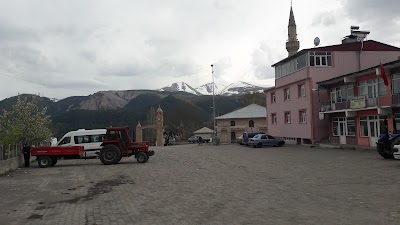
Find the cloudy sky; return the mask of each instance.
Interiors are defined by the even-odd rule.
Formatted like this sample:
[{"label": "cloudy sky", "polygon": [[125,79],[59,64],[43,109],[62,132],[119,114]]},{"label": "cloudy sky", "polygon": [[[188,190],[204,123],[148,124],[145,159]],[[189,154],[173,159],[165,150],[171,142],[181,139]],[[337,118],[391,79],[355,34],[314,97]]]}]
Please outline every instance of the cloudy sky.
[{"label": "cloudy sky", "polygon": [[[210,64],[214,64],[216,83],[225,84],[242,81],[265,86],[274,85],[274,72],[270,65],[287,56],[285,45],[290,5],[290,1],[252,0],[74,0],[0,0],[0,100],[21,93],[34,93],[53,98],[62,98],[75,95],[88,95],[101,90],[156,89],[181,81],[195,87],[212,81]],[[313,47],[313,40],[317,35],[321,40],[321,45],[340,44],[341,38],[349,34],[350,25],[359,25],[361,29],[371,31],[369,38],[400,47],[400,1],[396,0],[333,0],[329,1],[313,0],[294,0],[293,5],[301,48]]]}]

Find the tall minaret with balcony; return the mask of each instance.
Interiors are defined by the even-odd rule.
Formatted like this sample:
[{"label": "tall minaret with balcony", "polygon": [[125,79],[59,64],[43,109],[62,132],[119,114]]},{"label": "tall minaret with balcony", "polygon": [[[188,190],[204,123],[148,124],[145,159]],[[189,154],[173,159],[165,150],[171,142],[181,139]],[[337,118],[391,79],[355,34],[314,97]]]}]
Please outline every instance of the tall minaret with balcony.
[{"label": "tall minaret with balcony", "polygon": [[288,40],[286,43],[286,48],[289,54],[289,56],[296,54],[298,52],[300,45],[300,44],[297,38],[297,30],[294,16],[292,6],[291,4],[289,21],[288,28]]}]

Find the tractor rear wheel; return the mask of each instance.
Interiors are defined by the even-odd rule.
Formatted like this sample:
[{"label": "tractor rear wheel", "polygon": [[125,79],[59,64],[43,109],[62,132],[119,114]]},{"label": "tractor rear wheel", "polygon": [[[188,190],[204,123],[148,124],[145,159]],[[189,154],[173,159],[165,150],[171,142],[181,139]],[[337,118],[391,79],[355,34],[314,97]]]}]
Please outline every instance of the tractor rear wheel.
[{"label": "tractor rear wheel", "polygon": [[136,156],[136,158],[139,163],[143,163],[147,162],[148,158],[148,156],[143,152],[139,152]]},{"label": "tractor rear wheel", "polygon": [[109,145],[105,145],[100,151],[100,158],[101,162],[105,165],[115,164],[116,163],[120,160],[121,156],[121,154],[120,150],[117,146],[110,144]]}]

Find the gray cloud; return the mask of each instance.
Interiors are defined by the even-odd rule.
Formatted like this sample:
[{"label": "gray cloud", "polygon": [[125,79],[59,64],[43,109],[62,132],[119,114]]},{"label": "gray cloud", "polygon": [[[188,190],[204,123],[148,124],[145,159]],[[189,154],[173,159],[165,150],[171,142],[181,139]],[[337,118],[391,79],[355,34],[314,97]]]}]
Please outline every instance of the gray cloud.
[{"label": "gray cloud", "polygon": [[317,26],[319,25],[328,27],[336,24],[336,20],[333,12],[326,12],[324,13],[320,13],[319,15],[315,16],[314,21],[312,24],[313,26]]},{"label": "gray cloud", "polygon": [[31,47],[22,45],[20,46],[2,46],[0,49],[0,61],[1,69],[14,73],[22,73],[30,72],[30,76],[36,73],[51,72],[56,71],[55,67],[51,64],[46,56],[40,51]]},{"label": "gray cloud", "polygon": [[230,10],[235,8],[235,4],[234,0],[215,0],[213,3],[213,5],[216,9],[221,10]]},{"label": "gray cloud", "polygon": [[104,66],[100,69],[100,74],[103,76],[117,76],[126,77],[145,76],[149,76],[154,78],[162,76],[163,77],[167,76],[173,78],[186,76],[195,74],[199,71],[199,67],[195,63],[190,60],[185,61],[181,60],[161,59],[155,59],[145,61],[141,60],[131,60],[127,63],[121,63],[111,64]]},{"label": "gray cloud", "polygon": [[41,40],[39,33],[31,29],[14,25],[0,20],[0,44],[4,45],[5,43],[3,42],[21,42],[19,41],[28,42],[34,41],[36,42]]},{"label": "gray cloud", "polygon": [[218,79],[225,75],[226,75],[228,69],[232,68],[232,62],[230,57],[225,57],[220,59],[212,65],[214,65],[214,77]]},{"label": "gray cloud", "polygon": [[275,76],[273,68],[271,68],[271,65],[277,61],[278,61],[278,57],[275,55],[273,50],[266,41],[262,42],[261,42],[259,46],[253,51],[251,64],[253,65],[254,69],[254,76],[257,78],[266,79],[270,78],[274,78]]},{"label": "gray cloud", "polygon": [[345,13],[353,22],[348,25],[359,25],[362,30],[371,30],[371,37],[380,37],[378,41],[384,42],[391,43],[395,45],[400,45],[400,33],[395,30],[400,25],[400,15],[398,11],[400,7],[400,1],[396,0],[386,0],[382,1],[370,0],[343,0],[343,6]]},{"label": "gray cloud", "polygon": [[389,24],[400,19],[400,15],[398,11],[400,7],[400,2],[397,0],[386,0],[382,1],[372,0],[344,0],[343,3],[344,3],[343,7],[347,13],[348,16],[360,22],[365,20],[370,21],[377,21],[382,22],[381,25]]},{"label": "gray cloud", "polygon": [[82,58],[86,59],[88,62],[93,63],[96,61],[97,57],[96,53],[95,51],[87,50],[82,50],[79,54]]}]

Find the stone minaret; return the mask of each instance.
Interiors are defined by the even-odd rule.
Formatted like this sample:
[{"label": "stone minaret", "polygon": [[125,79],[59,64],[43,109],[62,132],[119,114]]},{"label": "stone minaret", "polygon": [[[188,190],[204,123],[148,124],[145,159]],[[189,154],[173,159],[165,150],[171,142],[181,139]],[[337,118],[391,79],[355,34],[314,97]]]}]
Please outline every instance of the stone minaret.
[{"label": "stone minaret", "polygon": [[163,121],[163,111],[160,106],[159,106],[156,112],[156,120],[157,138],[157,146],[163,146],[164,142],[164,138],[163,134],[164,130]]},{"label": "stone minaret", "polygon": [[290,9],[290,14],[288,28],[288,40],[286,43],[286,48],[289,54],[289,56],[296,54],[298,52],[300,45],[300,44],[297,38],[297,32],[295,20],[293,12],[292,5]]}]

